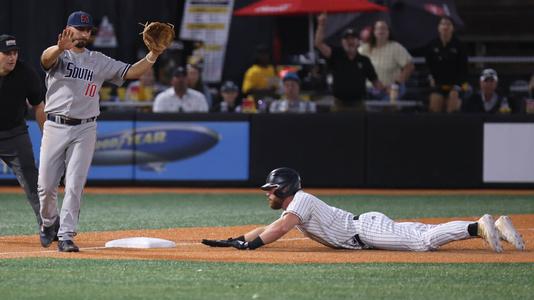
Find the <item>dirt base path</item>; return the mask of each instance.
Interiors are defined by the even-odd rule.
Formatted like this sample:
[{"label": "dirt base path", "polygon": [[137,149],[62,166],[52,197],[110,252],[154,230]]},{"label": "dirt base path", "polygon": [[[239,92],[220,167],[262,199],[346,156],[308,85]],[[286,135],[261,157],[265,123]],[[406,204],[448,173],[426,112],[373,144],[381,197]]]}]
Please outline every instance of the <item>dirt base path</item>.
[{"label": "dirt base path", "polygon": [[[416,195],[420,196],[443,195],[488,195],[492,196],[499,195],[505,195],[534,196],[534,190],[530,189],[445,189],[438,190],[432,189],[362,189],[346,188],[342,189],[324,188],[305,188],[306,191],[316,195],[381,195],[404,196]],[[192,188],[180,187],[176,188],[172,187],[85,187],[84,194],[160,194],[250,194],[262,195],[265,193],[258,188]],[[22,194],[23,190],[18,186],[0,186],[0,193],[18,193]],[[59,192],[63,193],[63,188],[59,188]]]},{"label": "dirt base path", "polygon": [[[375,250],[352,251],[331,249],[312,241],[295,230],[286,235],[283,239],[254,251],[241,251],[231,248],[210,248],[199,243],[202,238],[220,239],[239,235],[256,227],[252,225],[246,226],[218,227],[178,228],[171,229],[94,232],[80,233],[75,240],[81,249],[81,253],[58,253],[56,242],[49,248],[40,248],[38,235],[26,236],[0,236],[0,259],[34,257],[102,259],[137,259],[232,262],[277,263],[349,263],[390,262],[425,263],[454,263],[527,262],[534,263],[534,215],[511,215],[513,222],[523,236],[527,246],[527,251],[516,251],[510,244],[504,243],[505,252],[499,254],[492,252],[481,239],[473,239],[455,242],[444,246],[439,251],[422,253]],[[166,239],[176,242],[177,247],[168,249],[138,249],[104,248],[106,241],[128,237],[152,237]],[[418,221],[428,223],[442,223],[453,219],[438,218],[440,219],[418,219],[405,221]]]}]

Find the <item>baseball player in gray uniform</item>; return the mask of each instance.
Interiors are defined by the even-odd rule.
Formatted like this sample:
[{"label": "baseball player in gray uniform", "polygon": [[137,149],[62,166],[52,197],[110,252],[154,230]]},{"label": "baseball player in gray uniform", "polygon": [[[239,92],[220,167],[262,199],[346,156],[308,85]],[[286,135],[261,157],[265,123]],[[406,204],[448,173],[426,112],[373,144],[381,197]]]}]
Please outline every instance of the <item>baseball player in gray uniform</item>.
[{"label": "baseball player in gray uniform", "polygon": [[267,178],[267,182],[261,188],[265,190],[271,209],[284,209],[280,218],[267,226],[257,228],[239,237],[226,240],[202,240],[204,244],[216,247],[234,247],[238,249],[254,249],[273,242],[279,239],[295,227],[310,238],[329,247],[347,249],[372,249],[422,251],[429,251],[436,250],[442,245],[458,240],[479,237],[484,239],[494,252],[503,252],[500,239],[512,244],[519,250],[525,250],[523,239],[514,227],[508,216],[501,216],[495,223],[488,213],[475,222],[463,221],[454,221],[446,223],[432,225],[413,222],[396,222],[380,212],[369,212],[358,215],[330,206],[316,197],[301,190],[301,182],[299,174],[295,170],[288,168],[279,168],[272,171]]},{"label": "baseball player in gray uniform", "polygon": [[[99,91],[104,81],[108,81],[116,85],[121,85],[125,79],[136,79],[152,67],[160,53],[150,51],[147,56],[132,65],[112,59],[99,52],[86,49],[93,26],[92,15],[82,11],[76,11],[69,16],[66,27],[58,37],[57,44],[46,49],[41,56],[41,63],[46,73],[46,85],[47,89],[45,111],[47,118],[44,127],[40,156],[38,187],[43,225],[40,234],[40,240],[43,247],[48,247],[56,237],[59,238],[58,250],[62,252],[78,252],[79,248],[74,244],[73,239],[76,234],[83,189],[92,159],[96,140],[96,119],[99,114]],[[65,194],[60,213],[57,206],[57,191],[61,177],[65,172]]]}]

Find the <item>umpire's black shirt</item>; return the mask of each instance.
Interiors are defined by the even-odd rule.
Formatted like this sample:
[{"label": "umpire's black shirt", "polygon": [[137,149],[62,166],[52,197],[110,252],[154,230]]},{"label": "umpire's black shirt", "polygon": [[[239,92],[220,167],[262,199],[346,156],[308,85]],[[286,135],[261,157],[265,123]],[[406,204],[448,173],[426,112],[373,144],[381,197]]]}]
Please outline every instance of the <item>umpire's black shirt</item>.
[{"label": "umpire's black shirt", "polygon": [[425,57],[428,68],[437,85],[460,85],[467,81],[468,73],[468,59],[464,47],[454,35],[447,45],[443,45],[439,37],[428,44]]},{"label": "umpire's black shirt", "polygon": [[363,100],[366,94],[366,78],[372,82],[378,79],[374,68],[369,58],[368,57],[357,54],[353,60],[349,59],[345,51],[341,48],[332,48],[331,56],[327,60],[333,76],[333,93],[335,97],[347,104],[355,103]]},{"label": "umpire's black shirt", "polygon": [[22,133],[26,132],[25,119],[27,111],[27,106],[26,99],[33,106],[37,105],[41,103],[44,95],[41,81],[37,73],[31,68],[19,60],[13,70],[5,76],[0,76],[0,138],[20,134],[19,129],[23,129]]}]

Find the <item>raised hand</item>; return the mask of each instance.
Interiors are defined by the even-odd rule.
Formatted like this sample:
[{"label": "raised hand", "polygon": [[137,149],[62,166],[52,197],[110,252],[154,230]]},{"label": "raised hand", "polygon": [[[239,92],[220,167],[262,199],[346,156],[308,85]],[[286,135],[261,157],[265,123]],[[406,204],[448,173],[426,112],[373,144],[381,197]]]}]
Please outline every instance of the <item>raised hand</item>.
[{"label": "raised hand", "polygon": [[58,35],[58,39],[57,46],[58,46],[60,50],[69,50],[73,48],[74,46],[73,35],[75,34],[70,30],[66,28]]},{"label": "raised hand", "polygon": [[324,13],[319,14],[317,18],[318,25],[324,26],[326,24],[327,18],[327,14],[323,12]]}]

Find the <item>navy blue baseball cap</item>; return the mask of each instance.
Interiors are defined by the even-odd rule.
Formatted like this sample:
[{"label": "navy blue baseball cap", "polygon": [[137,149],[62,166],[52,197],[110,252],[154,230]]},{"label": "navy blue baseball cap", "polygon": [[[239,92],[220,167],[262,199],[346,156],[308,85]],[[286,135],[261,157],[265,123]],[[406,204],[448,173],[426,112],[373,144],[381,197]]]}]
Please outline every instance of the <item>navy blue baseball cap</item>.
[{"label": "navy blue baseball cap", "polygon": [[232,81],[227,81],[223,83],[220,89],[222,93],[223,92],[235,92],[239,91],[239,89],[237,85]]},{"label": "navy blue baseball cap", "polygon": [[291,80],[297,82],[299,84],[300,84],[300,80],[299,76],[295,73],[288,72],[283,78],[282,81],[284,82],[288,80]]},{"label": "navy blue baseball cap", "polygon": [[19,50],[19,48],[16,42],[16,41],[15,37],[10,35],[3,34],[1,35],[0,36],[0,52],[7,52],[13,50]]},{"label": "navy blue baseball cap", "polygon": [[85,12],[81,11],[78,11],[71,13],[69,17],[68,16],[67,26],[78,27],[88,27],[92,28],[94,27],[93,23],[93,19],[91,15]]}]

